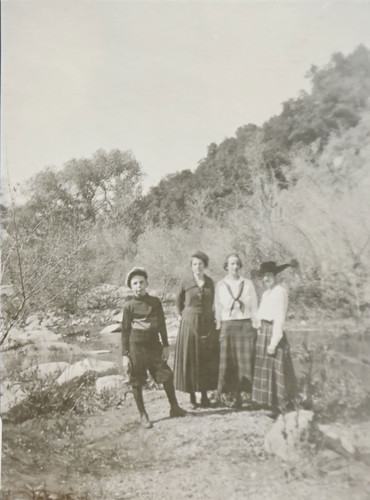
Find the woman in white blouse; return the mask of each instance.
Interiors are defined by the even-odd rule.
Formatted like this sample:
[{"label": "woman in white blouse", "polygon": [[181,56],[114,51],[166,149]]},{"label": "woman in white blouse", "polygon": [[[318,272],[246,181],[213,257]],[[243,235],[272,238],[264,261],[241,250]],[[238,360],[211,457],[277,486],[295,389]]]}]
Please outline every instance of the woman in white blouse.
[{"label": "woman in white blouse", "polygon": [[262,296],[261,302],[258,311],[258,318],[261,323],[261,327],[258,334],[252,396],[253,401],[259,405],[272,407],[271,417],[275,417],[280,412],[286,409],[288,404],[293,402],[295,394],[295,376],[290,354],[290,348],[283,330],[288,306],[288,297],[287,290],[277,283],[277,274],[290,266],[295,267],[299,264],[295,260],[288,264],[277,266],[275,262],[270,261],[262,263],[258,272],[266,289]]},{"label": "woman in white blouse", "polygon": [[237,254],[231,253],[225,260],[224,268],[228,273],[226,277],[217,283],[215,293],[215,304],[216,328],[220,330],[220,359],[218,389],[219,394],[230,393],[235,394],[233,406],[237,408],[241,406],[241,391],[251,392],[253,375],[255,351],[255,345],[257,334],[258,321],[257,316],[257,295],[252,281],[242,277],[240,273],[242,262]]}]

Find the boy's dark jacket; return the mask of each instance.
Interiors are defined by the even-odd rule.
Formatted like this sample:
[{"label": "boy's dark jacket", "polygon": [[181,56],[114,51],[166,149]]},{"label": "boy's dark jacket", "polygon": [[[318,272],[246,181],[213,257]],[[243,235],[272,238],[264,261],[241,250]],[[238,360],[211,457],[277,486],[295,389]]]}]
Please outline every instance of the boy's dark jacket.
[{"label": "boy's dark jacket", "polygon": [[154,342],[158,342],[158,333],[160,334],[163,347],[168,347],[168,338],[163,309],[160,300],[156,297],[147,294],[142,297],[134,297],[125,304],[123,309],[122,328],[122,354],[124,355],[130,352],[130,342],[141,343]]}]

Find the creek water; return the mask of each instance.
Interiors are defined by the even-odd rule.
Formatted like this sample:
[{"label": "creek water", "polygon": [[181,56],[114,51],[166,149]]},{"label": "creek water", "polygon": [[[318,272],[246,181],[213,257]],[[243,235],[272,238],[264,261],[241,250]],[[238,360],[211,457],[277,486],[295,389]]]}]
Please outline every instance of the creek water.
[{"label": "creek water", "polygon": [[[322,346],[321,350],[327,350],[330,354],[330,368],[327,360],[323,361],[320,356],[314,357],[314,371],[324,368],[329,368],[334,372],[344,376],[349,373],[356,377],[366,389],[370,391],[370,335],[351,334],[351,329],[347,329],[349,333],[342,332],[338,334],[338,329],[336,325],[326,325],[318,327],[306,328],[288,323],[285,330],[291,349],[294,366],[298,375],[306,367],[298,359],[297,353],[304,343],[310,350]],[[89,340],[82,347],[91,355],[99,359],[118,362],[120,367],[120,332],[105,334],[100,334],[101,327],[93,327],[90,329]],[[174,347],[174,336],[170,341],[170,348],[171,356],[169,362],[171,366]]]}]

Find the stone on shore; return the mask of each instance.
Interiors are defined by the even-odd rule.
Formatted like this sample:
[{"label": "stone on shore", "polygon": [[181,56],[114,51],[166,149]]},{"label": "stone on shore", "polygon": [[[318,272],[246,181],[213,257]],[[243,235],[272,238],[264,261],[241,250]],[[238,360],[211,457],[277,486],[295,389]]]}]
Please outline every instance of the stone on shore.
[{"label": "stone on shore", "polygon": [[0,408],[1,414],[5,414],[12,408],[27,398],[27,396],[22,389],[20,384],[16,382],[3,380],[1,384],[1,389]]},{"label": "stone on shore", "polygon": [[99,394],[105,391],[116,390],[122,388],[122,386],[128,382],[128,378],[121,375],[111,375],[98,378],[95,383],[96,390]]},{"label": "stone on shore", "polygon": [[86,358],[68,367],[56,380],[57,384],[62,385],[82,376],[89,372],[94,372],[99,376],[106,375],[113,372],[117,372],[117,367],[114,362],[106,361],[100,361]]},{"label": "stone on shore", "polygon": [[33,374],[37,377],[42,379],[45,378],[51,378],[55,377],[56,378],[70,366],[70,364],[66,362],[61,361],[53,362],[42,363],[33,367],[28,368],[24,373],[25,374],[29,373]]},{"label": "stone on shore", "polygon": [[6,345],[3,347],[6,349],[15,348],[18,346],[23,346],[29,344],[37,344],[47,342],[55,342],[61,339],[61,335],[57,334],[46,328],[39,325],[35,325],[35,328],[27,328],[26,330],[16,329],[11,329],[6,340]]},{"label": "stone on shore", "polygon": [[293,461],[298,459],[302,444],[306,443],[311,433],[314,413],[307,410],[299,410],[280,415],[278,419],[267,433],[265,437],[264,447],[266,452],[270,454],[275,455],[285,461]]},{"label": "stone on shore", "polygon": [[107,326],[100,331],[100,334],[107,334],[121,331],[122,327],[120,323],[116,323]]}]

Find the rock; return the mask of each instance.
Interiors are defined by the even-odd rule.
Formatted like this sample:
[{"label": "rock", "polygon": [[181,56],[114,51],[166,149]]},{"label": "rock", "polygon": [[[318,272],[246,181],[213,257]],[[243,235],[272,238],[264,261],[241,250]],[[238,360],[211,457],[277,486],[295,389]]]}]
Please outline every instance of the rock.
[{"label": "rock", "polygon": [[100,332],[100,334],[105,334],[117,332],[120,332],[122,328],[122,325],[119,323],[114,323],[116,324],[109,325],[104,328]]},{"label": "rock", "polygon": [[93,350],[91,351],[86,351],[86,354],[93,356],[97,356],[105,354],[109,354],[112,352],[109,350]]},{"label": "rock", "polygon": [[264,446],[266,452],[277,456],[286,461],[298,460],[301,444],[307,442],[311,432],[314,413],[306,410],[300,410],[287,413],[279,416],[278,420],[274,423],[272,427],[267,433],[265,437]]},{"label": "rock", "polygon": [[353,445],[345,430],[338,424],[330,425],[319,424],[318,427],[319,430],[322,434],[324,441],[324,445],[340,454],[347,456],[352,456],[356,454],[356,449]]},{"label": "rock", "polygon": [[25,399],[26,399],[27,395],[22,391],[20,384],[15,382],[9,381],[2,381],[1,385],[1,389],[0,410],[1,414],[5,414],[12,408],[18,404]]},{"label": "rock", "polygon": [[366,422],[355,423],[350,425],[346,425],[339,423],[333,423],[329,425],[318,425],[318,428],[321,433],[325,445],[329,448],[344,456],[349,457],[354,456],[370,464],[370,422],[364,421]]},{"label": "rock", "polygon": [[325,448],[320,450],[317,458],[317,466],[322,472],[329,473],[334,471],[343,470],[343,468],[348,467],[348,459],[331,450]]},{"label": "rock", "polygon": [[109,375],[111,376],[106,376],[98,378],[96,381],[95,385],[97,393],[101,393],[104,391],[115,390],[120,389],[123,385],[124,384],[128,382],[128,378],[127,376],[125,377],[121,375]]},{"label": "rock", "polygon": [[41,320],[40,315],[38,312],[27,317],[25,321],[25,325],[35,324],[39,325]]},{"label": "rock", "polygon": [[348,430],[350,434],[351,442],[358,452],[361,459],[365,458],[366,463],[370,466],[370,422],[368,421],[363,422],[351,425]]},{"label": "rock", "polygon": [[167,329],[167,331],[169,344],[175,344],[178,333],[179,328],[176,326],[174,326]]},{"label": "rock", "polygon": [[54,362],[42,363],[37,365],[33,368],[29,368],[22,373],[33,373],[39,378],[50,378],[54,376],[55,378],[68,368],[70,365],[69,363],[61,361],[62,362]]},{"label": "rock", "polygon": [[9,298],[15,295],[15,291],[13,285],[0,285],[0,294],[3,299],[8,298]]},{"label": "rock", "polygon": [[60,359],[60,357],[68,357],[81,355],[83,351],[79,346],[74,344],[70,344],[66,342],[58,341],[48,341],[40,344],[32,344],[21,349],[23,351],[28,348],[30,354],[32,352],[39,357],[39,361],[43,362],[52,360],[56,361]]},{"label": "rock", "polygon": [[7,348],[26,345],[32,343],[53,342],[58,341],[62,336],[51,331],[44,327],[37,325],[37,329],[21,330],[12,329],[9,334],[7,340]]},{"label": "rock", "polygon": [[112,321],[115,323],[122,323],[122,320],[123,312],[119,312],[121,313],[114,314],[112,317]]},{"label": "rock", "polygon": [[46,342],[39,344],[29,344],[17,349],[4,351],[1,352],[1,365],[2,377],[7,378],[16,379],[20,373],[39,364],[51,362],[60,362],[69,361],[77,356],[81,356],[82,351],[80,347],[62,342]]},{"label": "rock", "polygon": [[40,324],[42,328],[43,327],[45,328],[56,327],[57,325],[57,323],[55,319],[51,318],[46,318],[42,320]]},{"label": "rock", "polygon": [[111,372],[118,371],[115,363],[108,361],[100,361],[92,359],[85,359],[70,366],[60,375],[56,381],[60,386],[72,380],[80,377],[89,372],[94,372],[99,375],[108,374]]},{"label": "rock", "polygon": [[9,331],[9,332],[2,346],[2,351],[6,351],[15,347],[19,345],[16,341],[15,339],[22,336],[23,330],[12,327]]}]

